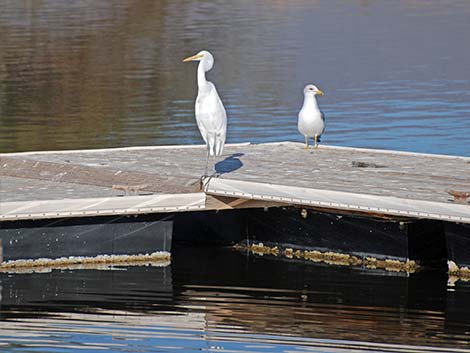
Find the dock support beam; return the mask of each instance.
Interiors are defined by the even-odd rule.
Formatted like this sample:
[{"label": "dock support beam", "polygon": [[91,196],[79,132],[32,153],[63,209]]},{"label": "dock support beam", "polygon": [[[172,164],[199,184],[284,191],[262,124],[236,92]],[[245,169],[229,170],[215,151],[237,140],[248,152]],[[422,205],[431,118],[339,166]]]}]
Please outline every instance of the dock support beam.
[{"label": "dock support beam", "polygon": [[470,224],[445,222],[444,225],[447,243],[448,259],[448,266],[449,274],[461,277],[470,278]]},{"label": "dock support beam", "polygon": [[223,244],[238,244],[255,252],[301,258],[314,261],[345,265],[353,265],[392,270],[412,272],[421,266],[437,268],[446,271],[447,252],[444,226],[441,221],[429,220],[395,219],[374,217],[352,214],[340,214],[311,209],[295,207],[273,207],[206,212],[177,215],[175,219],[175,241],[192,241]]},{"label": "dock support beam", "polygon": [[45,266],[59,262],[64,264],[68,261],[73,264],[79,263],[81,259],[87,262],[93,262],[93,258],[99,258],[98,262],[102,262],[117,256],[121,259],[127,258],[131,259],[136,257],[154,259],[159,254],[163,254],[162,258],[168,258],[171,248],[173,221],[173,214],[161,214],[159,215],[122,216],[113,216],[84,218],[3,222],[0,231],[0,251],[1,255],[0,270],[14,266],[32,267],[38,265]]}]

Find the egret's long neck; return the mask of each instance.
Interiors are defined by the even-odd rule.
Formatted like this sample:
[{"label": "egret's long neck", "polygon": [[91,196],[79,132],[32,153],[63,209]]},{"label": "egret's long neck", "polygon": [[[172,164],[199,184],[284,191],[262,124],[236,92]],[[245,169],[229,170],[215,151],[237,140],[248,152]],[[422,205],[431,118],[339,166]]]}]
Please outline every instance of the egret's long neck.
[{"label": "egret's long neck", "polygon": [[199,91],[203,91],[207,90],[207,85],[208,81],[207,81],[205,76],[205,72],[202,61],[200,63],[199,61],[197,77]]},{"label": "egret's long neck", "polygon": [[319,110],[318,104],[316,99],[314,95],[305,95],[304,100],[303,107],[306,108],[314,109]]}]

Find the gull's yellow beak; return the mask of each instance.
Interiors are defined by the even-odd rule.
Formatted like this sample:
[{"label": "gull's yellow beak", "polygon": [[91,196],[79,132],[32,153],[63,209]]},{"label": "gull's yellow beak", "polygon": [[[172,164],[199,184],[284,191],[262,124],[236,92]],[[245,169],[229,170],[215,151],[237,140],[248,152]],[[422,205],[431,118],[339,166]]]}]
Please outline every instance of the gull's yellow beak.
[{"label": "gull's yellow beak", "polygon": [[323,96],[324,94],[324,92],[320,90],[317,90],[316,94],[317,93],[319,95]]},{"label": "gull's yellow beak", "polygon": [[203,57],[203,54],[197,54],[195,55],[184,59],[183,62],[185,62],[194,61],[199,59]]}]

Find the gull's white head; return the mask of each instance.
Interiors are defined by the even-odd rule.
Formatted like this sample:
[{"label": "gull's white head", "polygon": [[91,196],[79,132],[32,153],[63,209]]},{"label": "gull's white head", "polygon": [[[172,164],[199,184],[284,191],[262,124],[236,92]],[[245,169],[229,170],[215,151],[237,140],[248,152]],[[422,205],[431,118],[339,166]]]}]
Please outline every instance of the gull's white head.
[{"label": "gull's white head", "polygon": [[305,86],[304,91],[303,91],[305,96],[314,96],[318,94],[319,95],[323,96],[324,94],[324,92],[322,91],[314,85],[313,84],[309,84]]},{"label": "gull's white head", "polygon": [[196,54],[183,60],[183,62],[196,61],[200,61],[204,71],[208,71],[212,69],[214,63],[214,59],[211,53],[205,50],[203,50]]}]

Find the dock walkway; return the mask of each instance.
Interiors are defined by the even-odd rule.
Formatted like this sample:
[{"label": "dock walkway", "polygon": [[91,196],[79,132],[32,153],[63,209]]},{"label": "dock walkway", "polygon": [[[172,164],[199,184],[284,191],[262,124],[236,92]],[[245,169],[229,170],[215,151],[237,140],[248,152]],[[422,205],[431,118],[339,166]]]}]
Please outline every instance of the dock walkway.
[{"label": "dock walkway", "polygon": [[[168,259],[173,236],[194,239],[205,236],[209,241],[248,242],[247,249],[257,252],[281,253],[288,257],[296,256],[311,260],[412,272],[416,266],[448,263],[448,273],[470,278],[470,201],[467,194],[470,190],[470,158],[328,146],[322,145],[317,149],[304,150],[301,143],[283,142],[279,143],[227,145],[223,156],[215,160],[214,175],[201,179],[205,164],[206,146],[175,146],[141,147],[92,150],[12,153],[0,155],[0,270],[14,266],[35,266],[39,263],[65,263],[86,261],[111,261],[116,256],[125,261],[129,256],[143,260]],[[232,212],[212,212],[233,209],[249,209]]]},{"label": "dock walkway", "polygon": [[279,143],[227,145],[223,156],[215,162],[216,176],[204,180],[204,194],[200,188],[200,178],[203,173],[206,153],[204,146],[172,146],[140,147],[92,150],[12,153],[0,155],[0,221],[48,218],[124,214],[154,213],[286,205],[301,205],[330,210],[342,210],[386,216],[434,219],[470,224],[470,205],[467,199],[455,200],[448,190],[470,192],[470,158],[462,157],[328,146],[322,145],[316,150],[304,150],[301,143],[283,142]]}]

